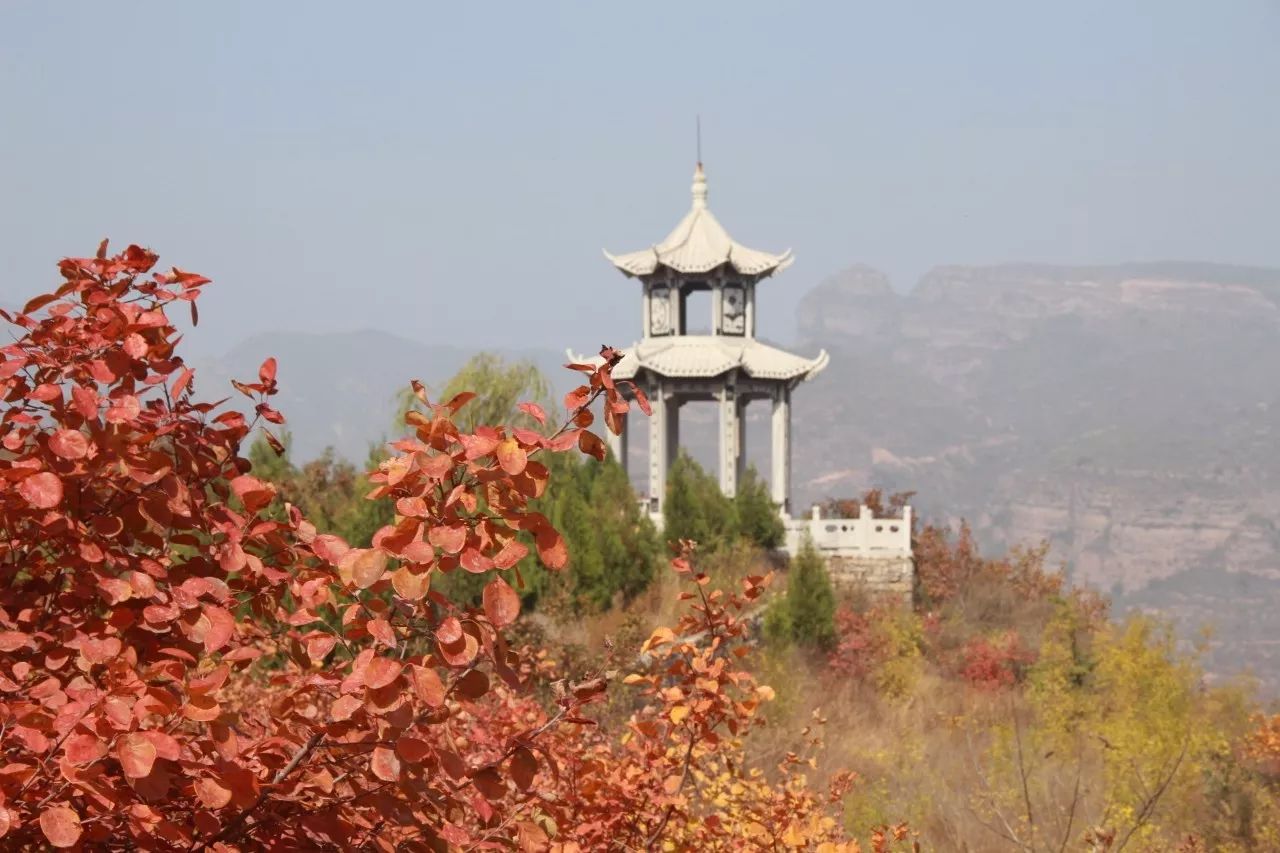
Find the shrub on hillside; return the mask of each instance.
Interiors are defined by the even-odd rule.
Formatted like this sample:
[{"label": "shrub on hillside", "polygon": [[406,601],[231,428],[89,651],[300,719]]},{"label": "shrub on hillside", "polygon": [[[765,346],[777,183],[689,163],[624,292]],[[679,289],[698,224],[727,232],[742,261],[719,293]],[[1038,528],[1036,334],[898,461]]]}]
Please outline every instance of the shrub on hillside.
[{"label": "shrub on hillside", "polygon": [[835,613],[835,597],[825,562],[809,538],[805,537],[788,571],[786,595],[772,604],[766,616],[765,627],[766,635],[775,642],[790,642],[805,648],[828,651],[836,642]]}]

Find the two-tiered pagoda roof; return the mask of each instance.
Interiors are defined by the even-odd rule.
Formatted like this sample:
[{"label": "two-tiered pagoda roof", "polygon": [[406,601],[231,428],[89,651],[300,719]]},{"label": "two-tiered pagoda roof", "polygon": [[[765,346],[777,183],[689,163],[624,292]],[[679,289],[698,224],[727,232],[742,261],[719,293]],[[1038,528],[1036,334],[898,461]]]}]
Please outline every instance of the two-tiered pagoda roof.
[{"label": "two-tiered pagoda roof", "polygon": [[605,256],[620,270],[629,276],[640,277],[651,275],[663,267],[685,275],[708,272],[726,264],[743,276],[764,277],[789,266],[794,258],[789,250],[776,254],[746,247],[732,239],[707,206],[707,184],[702,166],[698,163],[692,188],[693,200],[691,209],[663,241],[649,248],[618,255],[605,251]]}]

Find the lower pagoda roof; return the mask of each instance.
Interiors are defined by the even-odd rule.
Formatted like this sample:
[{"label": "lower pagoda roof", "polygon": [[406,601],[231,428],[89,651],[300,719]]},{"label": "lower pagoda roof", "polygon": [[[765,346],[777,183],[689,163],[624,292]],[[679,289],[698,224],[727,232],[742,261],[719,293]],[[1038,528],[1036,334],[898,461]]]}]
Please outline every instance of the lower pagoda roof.
[{"label": "lower pagoda roof", "polygon": [[[823,370],[829,362],[828,353],[822,349],[815,358],[808,358],[765,344],[754,338],[713,335],[684,335],[678,336],[648,338],[621,351],[624,356],[614,369],[613,376],[619,379],[634,379],[643,369],[666,378],[714,378],[736,368],[753,378],[777,380],[810,379]],[[571,360],[582,362],[600,361],[570,353]]]}]

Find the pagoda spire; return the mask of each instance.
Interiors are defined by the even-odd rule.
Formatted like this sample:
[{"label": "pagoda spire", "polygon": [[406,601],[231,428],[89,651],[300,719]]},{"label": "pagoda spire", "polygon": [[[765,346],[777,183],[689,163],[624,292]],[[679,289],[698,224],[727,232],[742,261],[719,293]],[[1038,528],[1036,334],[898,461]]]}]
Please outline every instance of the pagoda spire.
[{"label": "pagoda spire", "polygon": [[692,206],[694,210],[705,210],[707,206],[708,191],[706,178],[702,163],[698,161],[694,174],[692,188]]}]

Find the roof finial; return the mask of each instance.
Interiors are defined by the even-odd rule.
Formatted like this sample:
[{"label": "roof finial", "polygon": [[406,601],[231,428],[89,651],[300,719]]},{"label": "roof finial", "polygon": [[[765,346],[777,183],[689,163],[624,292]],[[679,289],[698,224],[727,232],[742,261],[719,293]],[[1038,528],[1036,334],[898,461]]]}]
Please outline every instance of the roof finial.
[{"label": "roof finial", "polygon": [[696,164],[700,167],[702,163],[701,137],[700,114],[696,114]]},{"label": "roof finial", "polygon": [[696,118],[696,133],[697,159],[695,173],[692,186],[693,204],[694,209],[705,209],[707,205],[707,185],[702,163],[701,146],[701,137],[700,114]]}]

